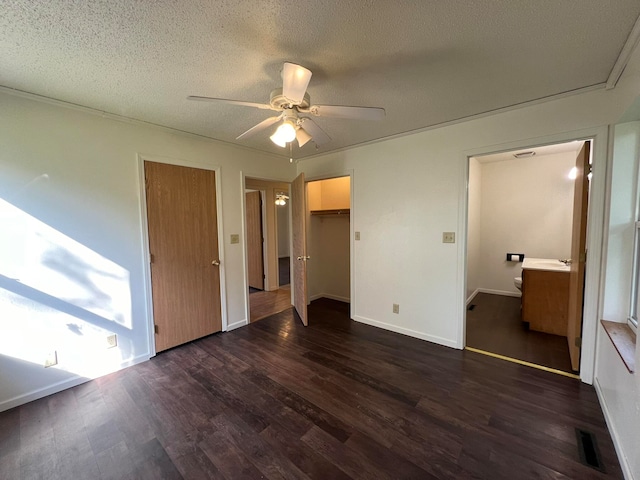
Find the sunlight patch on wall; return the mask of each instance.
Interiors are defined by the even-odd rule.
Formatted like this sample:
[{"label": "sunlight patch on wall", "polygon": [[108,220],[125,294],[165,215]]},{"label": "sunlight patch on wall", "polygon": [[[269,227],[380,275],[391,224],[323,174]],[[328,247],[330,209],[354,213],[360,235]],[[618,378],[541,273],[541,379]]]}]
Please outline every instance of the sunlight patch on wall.
[{"label": "sunlight patch on wall", "polygon": [[[43,366],[53,357],[59,363],[48,368],[66,371],[88,378],[94,378],[116,370],[135,357],[132,338],[131,297],[128,271],[115,263],[0,198],[0,354]],[[113,345],[113,334],[117,335],[117,347]]]},{"label": "sunlight patch on wall", "polygon": [[133,359],[132,343],[128,337],[123,334],[118,335],[118,348],[108,348],[107,336],[112,334],[111,330],[99,327],[56,309],[0,287],[0,332],[0,353],[44,367],[46,360],[52,353],[56,352],[58,364],[50,368],[67,371],[85,378],[95,378],[118,369],[125,362]]},{"label": "sunlight patch on wall", "polygon": [[131,329],[131,303],[129,279],[129,272],[115,263],[0,198],[0,225],[2,225],[0,240],[0,274],[10,279],[74,306]]}]

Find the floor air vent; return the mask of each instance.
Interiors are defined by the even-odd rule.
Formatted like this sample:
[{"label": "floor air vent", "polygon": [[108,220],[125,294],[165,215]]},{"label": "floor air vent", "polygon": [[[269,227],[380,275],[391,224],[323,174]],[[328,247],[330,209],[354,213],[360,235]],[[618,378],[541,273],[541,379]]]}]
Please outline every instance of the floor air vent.
[{"label": "floor air vent", "polygon": [[468,307],[469,312],[470,311],[471,311],[477,306],[474,304],[470,305]]},{"label": "floor air vent", "polygon": [[596,437],[592,433],[576,428],[576,434],[580,459],[583,464],[602,472],[605,471],[604,466],[601,460],[596,441]]}]

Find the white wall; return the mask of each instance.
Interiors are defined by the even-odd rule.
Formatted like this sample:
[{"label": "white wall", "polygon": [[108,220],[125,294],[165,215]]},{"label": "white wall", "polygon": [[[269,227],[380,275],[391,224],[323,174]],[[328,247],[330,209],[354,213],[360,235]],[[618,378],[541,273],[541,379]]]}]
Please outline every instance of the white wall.
[{"label": "white wall", "polygon": [[481,226],[482,186],[481,166],[477,159],[471,157],[469,161],[468,194],[468,209],[467,216],[468,220],[467,235],[467,279],[466,296],[468,300],[481,286],[480,279],[481,245],[480,241],[481,235]]},{"label": "white wall", "polygon": [[[633,227],[636,204],[640,146],[640,122],[620,124],[615,127],[608,237],[603,306],[603,318],[614,321],[625,322],[628,314],[631,283],[631,261],[630,254],[633,248]],[[640,479],[640,378],[640,373],[630,374],[619,357],[607,335],[600,326],[595,382],[609,427],[616,442],[628,478]],[[636,369],[640,362],[640,348],[636,343]]]},{"label": "white wall", "polygon": [[276,206],[277,225],[278,247],[278,257],[290,257],[289,247],[290,245],[289,230],[289,202],[288,200],[285,206]]},{"label": "white wall", "polygon": [[309,296],[311,300],[322,297],[330,298],[346,302],[350,302],[350,226],[349,215],[329,215],[325,216],[311,215],[310,220],[308,243],[310,259],[308,263],[308,282]]},{"label": "white wall", "polygon": [[574,181],[568,178],[569,172],[576,162],[576,154],[570,152],[480,164],[481,188],[480,240],[480,263],[478,283],[481,289],[499,292],[519,293],[514,284],[514,277],[522,275],[522,263],[506,261],[506,253],[524,253],[527,257],[536,258],[565,259],[571,257],[571,241]]},{"label": "white wall", "polygon": [[[23,238],[30,244],[14,246],[13,261],[0,264],[0,411],[64,388],[81,381],[148,358],[151,352],[144,273],[146,268],[143,243],[138,153],[150,159],[176,159],[194,164],[219,167],[221,187],[218,198],[222,205],[223,219],[222,258],[226,296],[225,323],[236,326],[246,322],[243,243],[230,245],[229,234],[242,232],[242,169],[256,176],[292,179],[293,170],[288,161],[220,143],[172,133],[163,129],[118,121],[73,109],[2,93],[0,97],[0,216],[0,237],[2,242]],[[58,350],[59,366],[43,369],[44,358],[50,350]],[[112,349],[103,348],[107,332],[117,332],[120,345]]]}]

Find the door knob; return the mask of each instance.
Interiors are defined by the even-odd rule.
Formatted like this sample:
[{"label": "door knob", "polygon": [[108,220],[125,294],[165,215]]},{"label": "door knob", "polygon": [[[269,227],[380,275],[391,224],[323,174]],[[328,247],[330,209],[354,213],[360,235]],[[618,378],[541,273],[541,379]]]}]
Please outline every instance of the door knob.
[{"label": "door knob", "polygon": [[220,261],[218,260],[213,260],[212,263],[212,265],[216,266],[220,266]]},{"label": "door knob", "polygon": [[298,256],[297,259],[298,260],[306,261],[312,258],[309,256]]}]

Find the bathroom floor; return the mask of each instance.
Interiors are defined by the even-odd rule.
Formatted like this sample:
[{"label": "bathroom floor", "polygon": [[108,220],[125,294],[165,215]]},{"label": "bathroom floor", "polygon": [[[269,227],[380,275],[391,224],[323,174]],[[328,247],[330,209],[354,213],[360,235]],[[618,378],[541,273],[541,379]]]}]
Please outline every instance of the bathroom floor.
[{"label": "bathroom floor", "polygon": [[466,341],[467,346],[563,371],[572,373],[569,353],[566,337],[526,330],[520,319],[520,298],[483,293],[478,293],[469,306],[474,305],[473,309],[467,311]]}]

